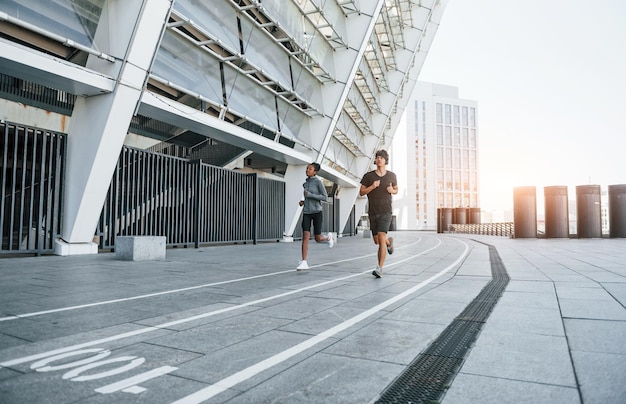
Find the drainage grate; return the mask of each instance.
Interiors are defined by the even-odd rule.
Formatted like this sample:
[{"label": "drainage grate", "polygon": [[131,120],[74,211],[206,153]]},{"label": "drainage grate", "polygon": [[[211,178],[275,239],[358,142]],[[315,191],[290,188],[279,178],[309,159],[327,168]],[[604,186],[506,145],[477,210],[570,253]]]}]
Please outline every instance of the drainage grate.
[{"label": "drainage grate", "polygon": [[404,372],[385,389],[376,403],[401,403],[405,404],[434,403],[438,402],[458,371],[467,353],[474,342],[481,328],[501,296],[509,281],[509,277],[498,253],[494,246],[476,241],[489,247],[492,279],[454,321],[420,354],[412,361]]}]

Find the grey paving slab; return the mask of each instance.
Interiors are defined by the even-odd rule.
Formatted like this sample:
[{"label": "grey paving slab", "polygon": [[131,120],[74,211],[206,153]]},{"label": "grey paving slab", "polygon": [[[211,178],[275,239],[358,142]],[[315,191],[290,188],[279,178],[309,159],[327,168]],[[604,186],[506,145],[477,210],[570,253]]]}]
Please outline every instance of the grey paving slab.
[{"label": "grey paving slab", "polygon": [[618,302],[614,300],[594,300],[572,299],[562,299],[558,299],[562,308],[563,317],[572,318],[583,318],[592,319],[611,320],[626,321],[626,309]]},{"label": "grey paving slab", "polygon": [[455,278],[436,288],[432,288],[425,292],[421,297],[422,299],[437,302],[454,302],[466,304],[470,302],[491,279],[491,278],[478,279],[474,278]]},{"label": "grey paving slab", "polygon": [[505,403],[526,404],[548,403],[553,404],[576,404],[581,403],[578,390],[573,387],[549,385],[542,383],[534,383],[503,378],[481,376],[462,372],[456,378],[451,387],[446,393],[441,404],[473,404],[477,403],[488,404],[501,404]]},{"label": "grey paving slab", "polygon": [[388,313],[385,318],[390,320],[447,325],[466,307],[466,303],[451,301],[447,302],[443,301],[434,301],[427,299],[417,298],[408,302],[392,312]]},{"label": "grey paving slab", "polygon": [[[215,383],[233,374],[265,360],[281,352],[287,348],[292,347],[310,338],[308,335],[284,331],[272,330],[241,341],[236,341],[231,345],[217,348],[208,354],[188,362],[184,368],[177,370],[174,374],[178,376],[210,384]],[[335,342],[332,338],[327,344]],[[266,374],[266,379],[272,376]]]},{"label": "grey paving slab", "polygon": [[178,349],[183,349],[195,352],[210,353],[251,338],[282,326],[290,322],[291,320],[265,316],[256,316],[254,311],[243,315],[228,318],[208,324],[181,331],[164,337],[152,340],[153,343]]},{"label": "grey paving slab", "polygon": [[[233,403],[250,404],[265,403],[365,403],[369,402],[381,392],[387,384],[392,381],[403,367],[399,365],[322,353],[301,362],[288,371],[278,375],[254,389],[237,396],[226,402]],[[283,387],[290,386],[289,390]]]},{"label": "grey paving slab", "polygon": [[584,285],[564,283],[556,283],[555,286],[559,299],[573,299],[581,301],[584,300],[598,300],[613,301],[615,298],[597,283],[592,283]]},{"label": "grey paving slab", "polygon": [[507,308],[514,308],[558,310],[558,301],[554,290],[545,292],[531,291],[526,290],[522,291],[516,291],[508,287],[498,303],[499,306],[507,306]]},{"label": "grey paving slab", "polygon": [[489,323],[483,331],[460,371],[464,373],[529,382],[571,387],[576,388],[576,383],[566,340],[564,336],[558,336],[496,331],[491,331]]},{"label": "grey paving slab", "polygon": [[355,358],[359,358],[406,365],[414,358],[445,328],[441,325],[410,322],[392,321],[381,318],[371,323],[327,348],[324,352]]},{"label": "grey paving slab", "polygon": [[[218,304],[197,307],[192,309],[179,311],[155,317],[135,321],[134,324],[149,326],[156,326],[163,327],[162,324],[168,324],[167,329],[179,331],[186,330],[219,321],[228,318],[248,313],[260,309],[256,306],[241,307],[239,305],[224,303],[216,303]],[[186,320],[183,322],[178,322],[182,320]],[[194,319],[188,321],[186,319]]]},{"label": "grey paving slab", "polygon": [[558,307],[555,307],[551,309],[520,306],[509,306],[508,307],[502,306],[497,306],[490,315],[488,329],[502,332],[535,334],[553,336],[565,336]]},{"label": "grey paving slab", "polygon": [[583,400],[586,404],[591,403],[595,404],[606,403],[622,403],[626,402],[626,356],[623,355],[573,351],[572,356],[573,362],[576,368],[577,377],[580,384]]},{"label": "grey paving slab", "polygon": [[622,282],[620,283],[607,283],[603,285],[605,289],[614,298],[618,301],[621,305],[626,307],[626,282]]},{"label": "grey paving slab", "polygon": [[[311,335],[316,335],[321,333],[351,319],[356,316],[362,313],[362,309],[342,306],[336,306],[309,316],[300,320],[294,321],[279,328],[279,330]],[[363,327],[382,316],[385,315],[385,311],[373,315],[362,321],[358,326]],[[357,327],[356,327],[343,331],[334,337],[341,338],[348,334],[352,333]]]},{"label": "grey paving slab", "polygon": [[604,321],[595,319],[591,320],[575,319],[564,319],[564,323],[571,351],[595,352],[600,353],[609,353],[621,355],[626,355],[626,344],[616,342],[621,341],[625,341],[626,335],[626,321]]},{"label": "grey paving slab", "polygon": [[322,298],[311,296],[307,296],[280,303],[258,310],[255,314],[259,316],[268,316],[283,319],[298,320],[304,317],[307,317],[329,308],[337,306],[343,302],[341,299]]},{"label": "grey paving slab", "polygon": [[[140,404],[171,403],[181,398],[189,395],[208,386],[206,384],[168,374],[159,377],[159,378],[146,381],[141,384],[145,391],[138,393],[130,393],[122,391],[108,394],[103,394],[95,393],[86,398],[73,402],[79,404],[110,404],[113,402],[117,404]],[[221,395],[220,398],[227,399],[235,395],[227,392]],[[97,384],[93,383],[94,387]]]}]

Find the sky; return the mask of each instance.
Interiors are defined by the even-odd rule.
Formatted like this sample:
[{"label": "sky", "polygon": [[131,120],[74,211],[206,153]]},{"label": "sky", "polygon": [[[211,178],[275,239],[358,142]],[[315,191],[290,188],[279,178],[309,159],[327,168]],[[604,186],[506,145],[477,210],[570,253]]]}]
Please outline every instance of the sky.
[{"label": "sky", "polygon": [[626,22],[626,0],[536,0],[514,1],[492,0],[449,0],[418,80],[459,87],[459,98],[477,101],[480,184],[480,207],[484,210],[509,210],[513,208],[513,188],[521,186],[536,186],[538,206],[542,200],[545,186],[568,186],[570,197],[575,198],[575,186],[594,184],[606,191],[608,185],[626,184]]}]

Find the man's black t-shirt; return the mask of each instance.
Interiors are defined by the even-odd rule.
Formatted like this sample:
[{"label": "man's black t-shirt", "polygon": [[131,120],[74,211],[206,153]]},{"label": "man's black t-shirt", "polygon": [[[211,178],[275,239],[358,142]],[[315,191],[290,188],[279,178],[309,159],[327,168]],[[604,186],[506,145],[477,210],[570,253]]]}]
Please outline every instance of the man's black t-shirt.
[{"label": "man's black t-shirt", "polygon": [[392,213],[392,195],[386,190],[389,185],[397,186],[397,179],[395,173],[387,170],[385,175],[380,177],[375,170],[369,172],[364,175],[360,183],[366,187],[371,186],[375,180],[379,180],[381,181],[379,186],[367,194],[368,200],[368,214]]}]

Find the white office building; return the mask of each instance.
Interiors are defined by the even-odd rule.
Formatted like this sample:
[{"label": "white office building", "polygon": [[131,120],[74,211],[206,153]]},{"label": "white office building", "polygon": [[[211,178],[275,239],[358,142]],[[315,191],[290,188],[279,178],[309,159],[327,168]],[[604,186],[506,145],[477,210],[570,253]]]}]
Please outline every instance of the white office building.
[{"label": "white office building", "polygon": [[408,168],[406,176],[406,193],[393,202],[397,211],[399,228],[426,230],[437,230],[437,208],[479,208],[478,134],[477,117],[477,102],[459,98],[458,88],[434,83],[418,82],[407,106],[405,114],[394,141],[394,156],[405,160]]}]

